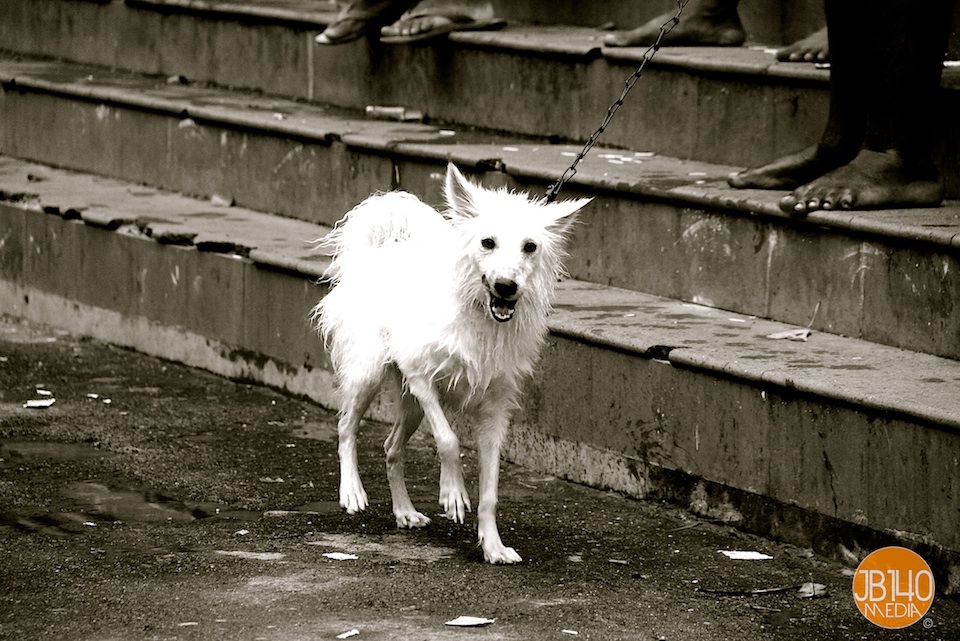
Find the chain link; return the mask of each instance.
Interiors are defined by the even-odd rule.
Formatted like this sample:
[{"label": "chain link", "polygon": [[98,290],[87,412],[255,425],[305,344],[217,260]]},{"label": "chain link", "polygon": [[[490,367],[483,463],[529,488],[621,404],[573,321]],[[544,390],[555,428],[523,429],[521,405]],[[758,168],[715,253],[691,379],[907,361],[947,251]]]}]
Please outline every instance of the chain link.
[{"label": "chain link", "polygon": [[660,32],[655,42],[644,53],[639,66],[635,72],[626,80],[624,88],[618,99],[611,104],[604,119],[599,127],[588,139],[572,163],[563,173],[558,181],[550,186],[546,193],[546,202],[551,202],[556,199],[561,189],[577,172],[577,166],[593,147],[609,125],[616,113],[624,102],[628,94],[640,78],[646,65],[654,56],[661,46],[662,39],[679,23],[682,12],[689,0],[677,0],[677,13],[660,27]]}]

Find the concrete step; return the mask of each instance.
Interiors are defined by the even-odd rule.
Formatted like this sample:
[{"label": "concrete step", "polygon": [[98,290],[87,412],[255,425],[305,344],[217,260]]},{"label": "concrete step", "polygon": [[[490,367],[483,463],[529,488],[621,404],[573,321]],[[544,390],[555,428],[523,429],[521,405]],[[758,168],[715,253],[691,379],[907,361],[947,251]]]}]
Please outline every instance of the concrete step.
[{"label": "concrete step", "polygon": [[[601,47],[602,31],[586,27],[512,25],[503,31],[453,34],[447,42],[425,47],[397,47],[362,41],[339,47],[315,46],[313,37],[331,15],[317,10],[324,2],[240,2],[132,0],[128,3],[37,0],[33,2],[0,3],[0,41],[9,50],[162,75],[181,75],[187,78],[356,109],[371,105],[402,105],[426,113],[431,119],[543,137],[583,141],[593,133],[643,56],[643,49],[609,49]],[[714,163],[752,166],[814,143],[819,137],[826,116],[828,72],[811,64],[777,63],[771,51],[760,48],[665,48],[656,56],[603,138],[619,146]],[[960,129],[955,119],[945,118],[943,158],[951,195],[960,195]],[[952,68],[944,83],[944,115],[960,111],[960,69]]]},{"label": "concrete step", "polygon": [[[960,269],[957,246],[960,235],[960,208],[955,204],[932,210],[818,213],[800,221],[779,212],[776,192],[731,190],[723,179],[734,167],[688,162],[641,152],[594,148],[562,195],[591,195],[597,198],[584,213],[567,267],[575,278],[645,292],[941,356],[960,358]],[[182,192],[328,225],[372,192],[397,186],[439,204],[434,176],[452,159],[482,182],[540,193],[566,169],[579,146],[414,123],[372,120],[352,112],[215,88],[168,83],[164,80],[63,63],[0,58],[0,153]]]},{"label": "concrete step", "polygon": [[[706,516],[831,555],[851,558],[893,541],[918,549],[935,565],[939,588],[951,593],[960,588],[960,459],[960,362],[816,332],[805,343],[771,339],[770,335],[797,327],[626,290],[571,280],[562,283],[542,361],[524,396],[508,449],[508,459],[563,477],[645,498],[669,499]],[[56,326],[232,377],[268,384],[333,405],[330,364],[308,320],[309,311],[325,290],[317,281],[328,260],[309,246],[329,229],[317,224],[194,199],[132,183],[71,172],[3,157],[0,161],[0,307],[4,313]],[[389,408],[377,405],[374,415],[388,419]]]}]

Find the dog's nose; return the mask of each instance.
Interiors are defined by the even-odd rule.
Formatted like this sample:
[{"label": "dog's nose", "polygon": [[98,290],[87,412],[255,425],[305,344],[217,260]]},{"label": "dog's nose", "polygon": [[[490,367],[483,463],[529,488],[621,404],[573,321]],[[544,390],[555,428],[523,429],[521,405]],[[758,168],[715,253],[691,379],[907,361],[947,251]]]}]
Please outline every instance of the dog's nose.
[{"label": "dog's nose", "polygon": [[498,296],[504,299],[512,299],[517,296],[518,286],[516,282],[509,279],[497,278],[494,283],[494,293]]}]

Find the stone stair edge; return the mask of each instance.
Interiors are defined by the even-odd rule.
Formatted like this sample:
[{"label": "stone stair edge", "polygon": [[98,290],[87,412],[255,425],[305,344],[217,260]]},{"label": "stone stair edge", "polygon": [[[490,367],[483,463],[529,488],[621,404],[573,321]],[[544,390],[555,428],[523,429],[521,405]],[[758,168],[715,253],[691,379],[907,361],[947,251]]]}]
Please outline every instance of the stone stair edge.
[{"label": "stone stair edge", "polygon": [[[804,342],[771,338],[773,334],[803,330],[795,326],[627,290],[567,279],[560,285],[550,328],[554,334],[640,358],[666,360],[675,366],[751,383],[761,389],[786,389],[882,415],[902,416],[943,429],[960,430],[960,397],[954,392],[960,380],[960,362],[816,331]],[[0,157],[0,195],[6,203],[38,213],[80,219],[83,223],[121,233],[139,233],[161,243],[194,245],[200,251],[235,254],[261,266],[320,281],[328,259],[314,249],[314,242],[329,229],[315,224],[238,207],[224,206],[126,182]]]},{"label": "stone stair edge", "polygon": [[[828,67],[811,63],[781,62],[776,60],[774,47],[748,42],[742,47],[662,47],[652,57],[648,47],[607,47],[602,44],[603,29],[572,25],[540,25],[511,21],[505,29],[490,31],[461,31],[450,34],[449,41],[460,45],[536,55],[556,55],[581,58],[586,61],[602,58],[614,63],[638,64],[647,59],[651,67],[682,69],[699,72],[754,76],[767,76],[785,81],[804,81],[825,85],[829,80]],[[320,31],[336,17],[336,7],[307,9],[297,3],[233,2],[218,0],[125,0],[125,4],[136,8],[170,13],[181,12],[227,19],[270,21]],[[960,70],[949,69],[945,73],[944,87],[960,91]]]},{"label": "stone stair edge", "polygon": [[[267,96],[218,87],[170,84],[161,78],[71,63],[18,56],[0,56],[0,84],[8,89],[37,92],[161,113],[168,116],[328,144],[336,140],[354,148],[439,163],[453,162],[480,172],[496,171],[522,181],[530,181],[547,185],[556,181],[582,146],[577,144],[559,144],[500,134],[478,134],[469,130],[446,129],[444,124],[403,123],[368,118],[360,114],[280,97]],[[942,208],[873,212],[821,211],[799,219],[780,211],[777,202],[782,192],[731,189],[724,180],[736,167],[676,159],[647,152],[597,146],[587,155],[569,185],[573,189],[675,202],[738,215],[762,216],[780,220],[784,224],[810,224],[871,236],[891,237],[953,250],[960,246],[960,204],[950,201]]]}]

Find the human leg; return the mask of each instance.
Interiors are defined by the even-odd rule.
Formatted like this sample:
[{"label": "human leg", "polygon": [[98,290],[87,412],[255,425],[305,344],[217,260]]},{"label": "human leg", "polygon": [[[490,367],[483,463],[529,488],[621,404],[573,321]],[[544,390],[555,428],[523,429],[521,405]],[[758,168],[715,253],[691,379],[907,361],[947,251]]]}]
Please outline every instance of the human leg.
[{"label": "human leg", "polygon": [[[798,215],[822,209],[863,209],[938,206],[944,197],[943,179],[934,161],[938,123],[934,107],[938,98],[944,57],[955,0],[932,0],[924,4],[922,12],[909,0],[886,0],[873,3],[868,16],[860,16],[863,48],[857,68],[867,81],[864,91],[868,106],[864,123],[862,147],[851,161],[798,188],[779,203],[782,209]],[[844,5],[838,11],[852,11],[842,0],[829,0],[826,5]],[[836,73],[838,60],[834,57],[831,73]],[[835,41],[831,35],[831,53]]]},{"label": "human leg", "polygon": [[728,181],[731,186],[738,188],[777,189],[794,189],[808,183],[833,170],[843,166],[856,157],[864,141],[868,108],[868,75],[864,72],[872,63],[869,57],[869,34],[865,33],[860,14],[845,2],[826,0],[825,5],[830,49],[832,58],[830,80],[830,101],[827,122],[818,144],[732,176]]},{"label": "human leg", "polygon": [[[664,46],[740,46],[745,40],[745,33],[737,11],[739,0],[690,0],[684,8],[680,22],[661,40]],[[658,16],[631,30],[614,32],[606,35],[603,45],[612,47],[649,46],[655,42],[660,33],[661,26],[673,19],[676,14],[675,10]]]}]

